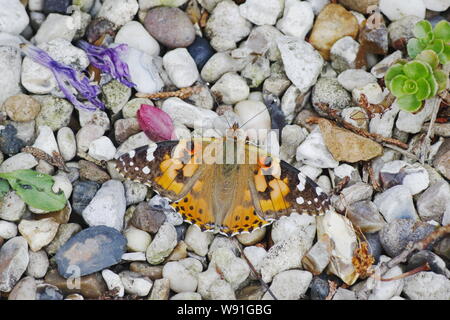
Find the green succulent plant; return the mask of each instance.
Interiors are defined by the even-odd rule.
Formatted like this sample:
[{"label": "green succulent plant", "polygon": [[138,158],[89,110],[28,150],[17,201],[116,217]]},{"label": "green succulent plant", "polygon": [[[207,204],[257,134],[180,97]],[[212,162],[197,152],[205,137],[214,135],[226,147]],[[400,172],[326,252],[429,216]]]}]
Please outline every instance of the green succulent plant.
[{"label": "green succulent plant", "polygon": [[16,170],[16,171],[4,173],[0,173],[0,199],[8,192],[9,186],[21,197],[24,202],[34,208],[40,209],[49,212],[61,210],[66,206],[67,200],[63,192],[62,191],[54,192],[52,188],[54,183],[52,176],[41,173],[31,170]]},{"label": "green succulent plant", "polygon": [[450,23],[444,20],[439,22],[434,28],[434,29],[429,21],[423,20],[416,24],[413,31],[416,38],[411,39],[408,41],[407,48],[408,53],[411,58],[416,58],[423,50],[433,50],[437,55],[441,64],[445,64],[450,62]]},{"label": "green succulent plant", "polygon": [[422,107],[423,101],[432,97],[445,88],[447,83],[447,78],[444,72],[437,69],[438,63],[438,58],[433,51],[429,50],[418,55],[416,60],[410,62],[402,61],[392,66],[385,75],[385,82],[388,88],[397,99],[398,106],[403,110],[411,112],[416,112]]}]

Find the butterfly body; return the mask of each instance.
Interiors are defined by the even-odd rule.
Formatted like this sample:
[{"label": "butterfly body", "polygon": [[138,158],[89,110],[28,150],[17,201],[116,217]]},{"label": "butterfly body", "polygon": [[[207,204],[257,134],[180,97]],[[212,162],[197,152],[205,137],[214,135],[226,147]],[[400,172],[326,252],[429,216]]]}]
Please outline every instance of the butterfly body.
[{"label": "butterfly body", "polygon": [[116,161],[116,166],[119,172],[127,178],[147,185],[160,194],[172,201],[171,205],[179,212],[185,221],[198,225],[204,231],[219,232],[228,236],[249,232],[267,225],[279,218],[294,212],[313,215],[324,214],[329,208],[329,198],[314,182],[290,165],[244,140],[233,137],[222,138],[193,138],[192,140],[166,141],[139,148],[121,156]]}]

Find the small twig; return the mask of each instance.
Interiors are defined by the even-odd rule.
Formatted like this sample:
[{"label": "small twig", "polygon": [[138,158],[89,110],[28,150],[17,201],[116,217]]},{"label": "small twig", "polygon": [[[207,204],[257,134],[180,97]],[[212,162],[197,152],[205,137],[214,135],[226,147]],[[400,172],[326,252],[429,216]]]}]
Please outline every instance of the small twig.
[{"label": "small twig", "polygon": [[431,243],[448,234],[450,234],[450,225],[440,227],[423,239],[414,243],[415,242],[410,242],[402,252],[397,256],[387,262],[382,264],[380,270],[380,274],[382,275],[390,269],[401,263],[405,262],[408,258],[414,251],[418,251],[423,250],[428,247]]},{"label": "small twig", "polygon": [[325,300],[332,300],[332,299],[336,293],[338,286],[336,282],[329,280],[328,279],[329,288],[329,292]]},{"label": "small twig", "polygon": [[382,189],[378,181],[375,176],[375,174],[373,168],[371,164],[371,162],[367,162],[366,165],[370,180],[372,184],[373,189],[379,192],[379,191],[383,190]]},{"label": "small twig", "polygon": [[422,144],[420,160],[420,161],[423,165],[427,159],[430,147],[431,147],[431,139],[433,138],[434,134],[434,124],[436,120],[439,110],[441,102],[442,101],[440,97],[436,97],[432,99],[434,99],[432,113],[431,118],[427,132],[426,136],[425,136],[423,141]]},{"label": "small twig", "polygon": [[[338,124],[351,131],[357,134],[370,139],[376,142],[381,143],[389,143],[395,145],[404,149],[408,149],[408,145],[399,140],[392,138],[385,137],[381,135],[369,132],[363,129],[357,127],[343,120],[337,115],[335,111],[330,109],[329,107],[324,104],[318,104],[318,107],[322,110]],[[307,119],[307,123],[318,123],[320,117],[311,117]]]},{"label": "small twig", "polygon": [[239,245],[236,245],[242,256],[249,266],[251,270],[256,277],[260,282],[261,284],[272,297],[274,300],[278,300],[278,299],[271,290],[267,283],[265,283],[262,279],[261,275],[258,273],[253,265],[247,257],[244,252],[240,247]]},{"label": "small twig", "polygon": [[190,97],[192,95],[199,92],[200,88],[200,87],[196,86],[194,87],[180,88],[182,89],[176,91],[160,92],[152,94],[141,93],[139,92],[135,95],[140,98],[159,99],[163,99],[171,97],[177,97],[181,99],[186,99]]},{"label": "small twig", "polygon": [[393,145],[386,143],[381,144],[386,147],[396,151],[407,157],[412,159],[416,161],[419,161],[419,159],[417,156],[410,152],[402,149],[394,145]]},{"label": "small twig", "polygon": [[333,194],[337,195],[341,193],[342,191],[346,186],[350,180],[350,178],[349,176],[345,176],[336,186],[333,191]]},{"label": "small twig", "polygon": [[380,278],[379,280],[384,282],[393,281],[397,280],[402,279],[415,274],[422,271],[427,271],[431,270],[430,266],[426,262],[425,264],[411,270],[407,272],[401,274],[397,276],[390,278]]},{"label": "small twig", "polygon": [[59,152],[54,151],[52,155],[47,154],[47,153],[42,150],[41,149],[29,146],[24,147],[20,150],[23,152],[29,153],[39,160],[43,160],[49,163],[50,165],[55,166],[62,170],[66,172],[70,172],[68,168],[65,164],[64,160],[60,154]]}]

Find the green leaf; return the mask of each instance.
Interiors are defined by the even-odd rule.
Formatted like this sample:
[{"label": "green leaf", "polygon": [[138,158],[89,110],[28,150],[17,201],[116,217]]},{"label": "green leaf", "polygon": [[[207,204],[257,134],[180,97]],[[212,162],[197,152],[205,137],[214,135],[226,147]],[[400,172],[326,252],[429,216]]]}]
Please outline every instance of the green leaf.
[{"label": "green leaf", "polygon": [[420,79],[417,81],[418,89],[416,93],[416,98],[420,101],[430,98],[431,92],[431,88],[428,82],[424,79]]},{"label": "green leaf", "polygon": [[385,78],[385,82],[387,82],[391,81],[398,75],[403,75],[403,65],[401,64],[394,64],[394,65],[390,67],[386,73]]},{"label": "green leaf", "polygon": [[404,72],[407,77],[416,80],[422,78],[428,77],[430,73],[429,70],[432,68],[428,66],[426,62],[416,61],[412,61],[404,65],[403,70]]},{"label": "green leaf", "polygon": [[437,54],[432,50],[424,50],[418,55],[417,55],[415,59],[420,61],[428,63],[431,67],[432,69],[436,69],[438,67],[439,63],[439,58]]},{"label": "green leaf", "polygon": [[421,108],[422,104],[422,102],[417,99],[415,95],[407,95],[409,96],[404,96],[400,98],[398,98],[397,103],[400,109],[410,112],[415,112]]},{"label": "green leaf", "polygon": [[446,43],[450,41],[450,24],[448,21],[442,20],[435,26],[434,31],[433,30],[436,39],[440,39],[444,41]]},{"label": "green leaf", "polygon": [[407,44],[407,50],[408,54],[411,58],[415,58],[421,52],[426,48],[426,44],[422,44],[418,39],[412,38],[414,39],[410,39]]},{"label": "green leaf", "polygon": [[3,179],[0,179],[0,199],[4,197],[9,190],[10,189],[9,185],[7,181]]},{"label": "green leaf", "polygon": [[414,27],[413,32],[415,37],[418,38],[426,38],[428,34],[432,31],[432,26],[430,22],[426,20],[421,20],[423,21],[419,21]]},{"label": "green leaf", "polygon": [[405,95],[406,94],[403,89],[405,83],[408,79],[406,76],[402,75],[398,75],[390,82],[390,86],[389,88],[393,95],[397,97],[400,97]]},{"label": "green leaf", "polygon": [[418,86],[415,80],[410,80],[410,79],[404,82],[403,90],[406,94],[410,95],[411,94],[416,94],[418,90]]},{"label": "green leaf", "polygon": [[442,53],[443,52],[445,47],[444,44],[443,40],[438,39],[430,43],[427,47],[427,49],[431,49],[432,50],[438,54]]},{"label": "green leaf", "polygon": [[431,92],[430,97],[431,97],[437,94],[438,90],[438,83],[433,75],[430,75],[426,80],[430,86]]},{"label": "green leaf", "polygon": [[444,72],[440,70],[436,70],[434,73],[434,76],[438,84],[438,92],[440,92],[446,89],[447,85],[447,83],[449,80],[448,75]]},{"label": "green leaf", "polygon": [[62,190],[58,193],[53,192],[52,188],[54,181],[51,176],[31,170],[16,170],[16,171],[5,173],[0,173],[0,178],[7,179],[10,185],[23,200],[27,204],[35,208],[51,212],[60,210],[65,207],[67,200]]},{"label": "green leaf", "polygon": [[450,62],[450,45],[445,45],[444,50],[443,52],[438,55],[439,57],[440,63],[444,65]]}]

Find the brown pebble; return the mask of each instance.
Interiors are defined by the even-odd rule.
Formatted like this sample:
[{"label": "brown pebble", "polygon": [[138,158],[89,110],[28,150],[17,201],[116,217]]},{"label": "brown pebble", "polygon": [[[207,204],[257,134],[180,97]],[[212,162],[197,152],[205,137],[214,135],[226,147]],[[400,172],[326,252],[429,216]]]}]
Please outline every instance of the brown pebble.
[{"label": "brown pebble", "polygon": [[165,222],[166,218],[165,214],[160,210],[155,209],[151,208],[147,202],[141,202],[136,208],[132,218],[131,219],[131,224],[135,227],[144,231],[154,234],[156,234],[163,223]]},{"label": "brown pebble", "polygon": [[98,166],[95,164],[89,161],[84,160],[80,160],[79,162],[79,166],[80,178],[86,180],[95,181],[93,182],[103,183],[111,179],[109,175]]},{"label": "brown pebble", "polygon": [[3,108],[6,112],[9,118],[14,121],[21,122],[27,122],[35,119],[38,115],[41,109],[41,105],[38,101],[27,95],[23,94],[19,94],[14,96],[9,97],[4,103]]},{"label": "brown pebble", "polygon": [[163,266],[153,266],[149,264],[146,262],[132,262],[130,265],[130,271],[132,271],[140,274],[144,276],[146,276],[152,280],[161,279],[162,277],[162,272]]}]

